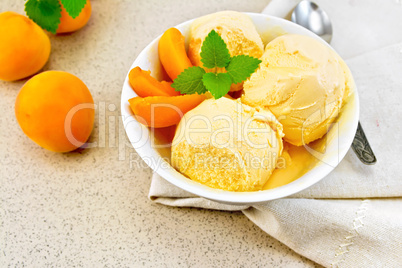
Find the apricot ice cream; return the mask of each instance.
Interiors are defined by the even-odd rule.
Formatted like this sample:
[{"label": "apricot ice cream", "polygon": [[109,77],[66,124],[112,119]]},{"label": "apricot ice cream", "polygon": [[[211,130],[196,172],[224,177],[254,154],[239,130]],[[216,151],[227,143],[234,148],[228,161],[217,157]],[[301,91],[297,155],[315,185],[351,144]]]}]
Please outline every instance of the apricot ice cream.
[{"label": "apricot ice cream", "polygon": [[[245,14],[233,11],[223,11],[201,17],[197,19],[192,23],[190,31],[190,37],[188,55],[193,65],[198,66],[202,66],[201,58],[200,54],[203,41],[212,30],[215,30],[225,42],[231,56],[242,55],[247,55],[258,58],[262,56],[264,49],[263,42],[254,25],[251,19]],[[242,90],[242,83],[237,84],[232,84],[231,91]]]},{"label": "apricot ice cream", "polygon": [[224,97],[217,100],[211,99],[206,100],[192,110],[186,113],[178,125],[172,145],[171,160],[173,167],[193,180],[213,188],[232,191],[250,191],[261,190],[275,168],[278,157],[281,155],[283,147],[282,138],[282,126],[269,111],[261,110],[243,104],[238,100],[234,100]]},{"label": "apricot ice cream", "polygon": [[284,140],[294,145],[300,146],[311,142],[320,138],[327,133],[329,127],[336,118],[343,103],[345,97],[348,93],[350,88],[354,86],[352,77],[348,68],[341,58],[327,46],[312,38],[306,36],[289,34],[278,37],[266,45],[259,69],[244,83],[244,93],[242,97],[242,102],[251,106],[269,109],[283,125]]}]

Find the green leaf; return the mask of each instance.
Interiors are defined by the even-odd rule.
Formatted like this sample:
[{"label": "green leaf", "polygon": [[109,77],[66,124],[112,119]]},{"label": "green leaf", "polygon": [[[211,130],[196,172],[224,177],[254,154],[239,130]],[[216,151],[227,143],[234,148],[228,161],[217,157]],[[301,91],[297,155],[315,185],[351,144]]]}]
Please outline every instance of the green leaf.
[{"label": "green leaf", "polygon": [[75,18],[79,15],[86,4],[87,2],[87,0],[60,0],[67,13],[73,18]]},{"label": "green leaf", "polygon": [[193,94],[195,93],[202,94],[208,91],[207,90],[202,81],[204,73],[205,75],[205,70],[200,67],[194,66],[186,69],[181,73],[178,76],[171,85],[176,91],[180,91],[183,94]]},{"label": "green leaf", "polygon": [[208,91],[213,95],[215,99],[218,99],[225,95],[229,92],[232,83],[239,83],[247,79],[258,67],[261,62],[259,59],[245,55],[241,55],[231,58],[227,47],[224,41],[216,31],[212,30],[205,39],[202,45],[200,56],[204,67],[208,68],[225,67],[227,73],[218,73],[214,72],[206,73],[204,69],[200,67],[191,67],[186,69],[176,78],[171,86],[177,91],[179,91],[184,94],[192,94],[196,93],[201,94]]},{"label": "green leaf", "polygon": [[258,67],[261,62],[259,59],[245,55],[237,55],[239,56],[234,56],[231,60],[227,68],[226,67],[227,73],[231,78],[234,84],[235,83],[239,83],[246,80]]},{"label": "green leaf", "polygon": [[55,34],[59,24],[60,24],[61,8],[60,4],[58,0],[28,0],[25,4],[25,11],[28,17],[44,29]]},{"label": "green leaf", "polygon": [[221,67],[226,67],[230,60],[230,56],[229,51],[223,39],[219,35],[216,31],[212,30],[208,35],[203,42],[200,55],[201,57],[201,61],[204,67],[208,68]]},{"label": "green leaf", "polygon": [[231,78],[230,77],[227,73],[205,73],[203,77],[202,81],[205,86],[211,93],[214,97],[216,99],[218,99],[225,95],[229,92],[232,82]]}]

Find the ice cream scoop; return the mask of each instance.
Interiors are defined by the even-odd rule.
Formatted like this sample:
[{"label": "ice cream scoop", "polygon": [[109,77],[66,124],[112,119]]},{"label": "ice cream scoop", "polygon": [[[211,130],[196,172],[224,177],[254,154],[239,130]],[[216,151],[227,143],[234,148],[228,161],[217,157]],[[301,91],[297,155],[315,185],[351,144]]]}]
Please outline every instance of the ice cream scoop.
[{"label": "ice cream scoop", "polygon": [[223,11],[204,16],[197,19],[192,23],[190,31],[190,38],[188,56],[194,65],[201,66],[202,64],[200,55],[202,43],[211,30],[215,30],[222,38],[225,42],[231,55],[231,56],[240,55],[248,55],[259,58],[263,53],[263,43],[260,36],[257,31],[254,24],[248,16],[242,13],[233,11]]},{"label": "ice cream scoop", "polygon": [[328,130],[331,124],[336,118],[343,103],[344,98],[351,87],[355,87],[349,70],[341,58],[329,48],[311,37],[300,35],[289,34],[278,37],[266,45],[260,67],[244,84],[244,93],[242,97],[243,102],[254,107],[262,107],[271,111],[283,125],[285,135],[284,139],[290,143],[298,146],[309,143],[322,137]]},{"label": "ice cream scoop", "polygon": [[[330,20],[328,16],[325,11],[321,9],[318,5],[310,1],[302,0],[295,8],[291,16],[291,20],[296,23],[315,33],[329,43],[332,38],[332,25]],[[352,144],[352,148],[358,157],[364,164],[371,165],[376,163],[376,158],[367,139],[359,121],[355,137]]]},{"label": "ice cream scoop", "polygon": [[[192,24],[190,30],[190,37],[188,55],[193,65],[198,66],[203,66],[200,55],[202,44],[206,36],[213,30],[217,32],[225,42],[231,56],[242,55],[247,55],[259,58],[262,56],[264,48],[263,43],[251,19],[245,14],[233,11],[223,11],[201,17],[195,20]],[[237,84],[232,84],[231,91],[242,90],[242,83]],[[224,68],[218,68],[218,71],[224,71]],[[215,69],[205,69],[208,71],[215,71]]]},{"label": "ice cream scoop", "polygon": [[193,180],[213,188],[231,191],[251,191],[260,190],[267,181],[275,167],[278,158],[281,154],[283,146],[282,139],[282,126],[269,111],[262,111],[243,104],[239,101],[226,98],[221,98],[217,100],[211,99],[206,100],[194,109],[184,115],[178,126],[172,145],[171,162],[173,167]]}]

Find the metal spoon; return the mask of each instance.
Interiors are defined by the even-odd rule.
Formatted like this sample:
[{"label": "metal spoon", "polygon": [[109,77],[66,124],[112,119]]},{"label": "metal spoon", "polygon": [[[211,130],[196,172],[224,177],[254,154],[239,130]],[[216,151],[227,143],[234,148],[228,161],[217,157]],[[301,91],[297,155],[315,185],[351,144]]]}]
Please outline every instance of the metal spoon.
[{"label": "metal spoon", "polygon": [[313,32],[319,36],[327,42],[330,43],[332,36],[332,25],[327,13],[314,3],[306,0],[303,0],[296,6],[292,13],[291,17],[291,21],[304,27]]},{"label": "metal spoon", "polygon": [[[329,43],[332,38],[332,25],[330,20],[326,12],[321,9],[318,5],[312,2],[306,0],[302,0],[294,9],[291,15],[291,21],[302,26],[318,35],[319,36]],[[352,148],[358,157],[364,164],[371,165],[376,163],[376,158],[371,148],[363,130],[359,121],[356,134],[352,143]]]}]

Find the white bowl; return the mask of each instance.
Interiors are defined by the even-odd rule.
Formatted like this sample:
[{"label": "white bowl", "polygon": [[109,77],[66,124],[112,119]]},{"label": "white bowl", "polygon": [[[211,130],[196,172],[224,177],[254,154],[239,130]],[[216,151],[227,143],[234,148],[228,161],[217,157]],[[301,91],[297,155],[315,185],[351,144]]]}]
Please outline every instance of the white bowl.
[{"label": "white bowl", "polygon": [[[307,188],[324,178],[344,157],[351,145],[357,128],[359,113],[359,103],[356,88],[352,93],[350,99],[344,106],[336,127],[332,127],[327,135],[326,153],[322,154],[318,153],[321,160],[310,171],[291,183],[273,189],[253,192],[233,192],[213,189],[191,180],[174,169],[166,159],[170,156],[170,148],[155,148],[156,143],[149,129],[136,121],[129,106],[128,99],[137,96],[128,83],[128,74],[123,85],[121,100],[121,110],[124,126],[128,137],[132,145],[140,156],[155,172],[174,185],[186,191],[205,198],[223,203],[240,205],[261,203],[267,201],[289,196]],[[262,14],[250,13],[245,13],[252,19],[265,44],[273,36],[265,34],[268,32],[280,34],[282,32],[298,34],[309,36],[328,46],[330,46],[319,37],[304,28],[289,21],[283,19]],[[130,69],[138,66],[145,70],[150,70],[153,76],[161,80],[164,75],[158,56],[158,48],[159,36],[148,45],[139,55],[132,65]],[[176,26],[186,37],[188,43],[189,29],[193,19]]]}]

